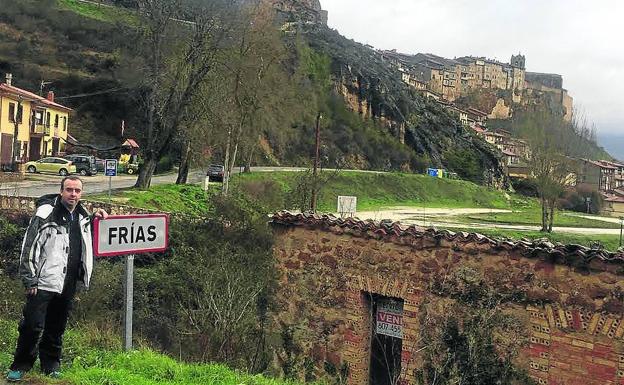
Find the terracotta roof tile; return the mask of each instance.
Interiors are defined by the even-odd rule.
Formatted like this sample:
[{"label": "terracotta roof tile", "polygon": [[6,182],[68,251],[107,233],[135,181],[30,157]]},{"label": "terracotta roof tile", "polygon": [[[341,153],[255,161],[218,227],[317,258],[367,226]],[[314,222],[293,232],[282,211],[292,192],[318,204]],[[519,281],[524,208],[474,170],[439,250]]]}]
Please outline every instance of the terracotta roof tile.
[{"label": "terracotta roof tile", "polygon": [[592,248],[575,244],[568,244],[554,243],[544,239],[533,240],[523,239],[516,241],[492,238],[478,233],[456,232],[444,229],[427,228],[415,225],[406,226],[389,220],[376,221],[370,220],[361,220],[357,218],[339,218],[331,214],[293,213],[286,211],[280,211],[272,215],[271,223],[275,225],[303,227],[328,230],[340,230],[340,233],[350,230],[354,236],[361,236],[366,233],[375,238],[408,237],[416,239],[428,237],[438,240],[444,240],[467,244],[474,243],[481,245],[489,245],[492,251],[502,250],[511,251],[517,251],[527,256],[536,256],[543,255],[550,256],[556,263],[565,264],[572,264],[578,260],[588,263],[596,259],[602,262],[624,264],[624,255],[620,252],[610,252],[599,247]]}]

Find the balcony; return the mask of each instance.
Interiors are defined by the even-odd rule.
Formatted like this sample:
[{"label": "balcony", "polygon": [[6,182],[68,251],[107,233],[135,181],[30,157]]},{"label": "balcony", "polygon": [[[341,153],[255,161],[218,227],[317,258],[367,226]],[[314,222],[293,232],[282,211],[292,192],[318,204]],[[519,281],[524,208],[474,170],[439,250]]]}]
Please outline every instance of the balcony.
[{"label": "balcony", "polygon": [[46,130],[45,126],[42,124],[36,124],[36,123],[31,125],[31,134],[45,134],[45,130]]}]

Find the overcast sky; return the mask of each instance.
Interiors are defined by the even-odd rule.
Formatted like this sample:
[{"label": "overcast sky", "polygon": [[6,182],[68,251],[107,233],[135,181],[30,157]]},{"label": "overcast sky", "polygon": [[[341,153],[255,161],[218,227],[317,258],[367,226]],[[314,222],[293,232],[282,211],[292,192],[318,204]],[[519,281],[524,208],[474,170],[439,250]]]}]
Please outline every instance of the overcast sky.
[{"label": "overcast sky", "polygon": [[322,7],[329,11],[329,25],[345,36],[380,49],[396,49],[401,52],[413,54],[420,52],[431,53],[450,58],[469,55],[487,57],[509,63],[511,55],[520,52],[526,56],[527,71],[557,73],[563,75],[564,83],[575,103],[595,123],[600,134],[624,133],[624,0],[381,0],[321,0]]}]

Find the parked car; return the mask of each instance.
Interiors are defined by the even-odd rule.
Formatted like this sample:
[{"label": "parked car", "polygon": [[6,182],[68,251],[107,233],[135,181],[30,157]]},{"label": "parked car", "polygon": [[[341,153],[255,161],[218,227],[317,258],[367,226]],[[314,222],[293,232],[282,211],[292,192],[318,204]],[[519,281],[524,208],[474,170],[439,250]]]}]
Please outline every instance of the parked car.
[{"label": "parked car", "polygon": [[99,172],[105,172],[105,160],[100,158],[95,158],[96,166],[96,170]]},{"label": "parked car", "polygon": [[53,157],[48,157],[35,161],[26,162],[25,166],[26,170],[31,173],[40,172],[46,172],[55,173],[60,175],[65,176],[69,174],[76,173],[76,166],[72,164],[72,161],[63,158]]},{"label": "parked car", "polygon": [[224,172],[224,166],[222,165],[211,164],[208,169],[206,176],[208,181],[218,181],[223,182]]},{"label": "parked car", "polygon": [[65,156],[65,158],[71,161],[76,167],[77,172],[82,176],[89,175],[89,176],[96,175],[98,171],[97,169],[95,156],[93,156],[82,154],[74,154]]}]

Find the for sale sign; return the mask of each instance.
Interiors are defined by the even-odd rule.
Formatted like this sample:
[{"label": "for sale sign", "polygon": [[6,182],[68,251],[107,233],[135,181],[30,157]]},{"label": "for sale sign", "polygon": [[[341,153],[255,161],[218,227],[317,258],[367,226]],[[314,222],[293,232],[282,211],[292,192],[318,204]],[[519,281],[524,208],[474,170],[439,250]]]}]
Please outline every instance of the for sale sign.
[{"label": "for sale sign", "polygon": [[97,218],[94,223],[95,245],[95,254],[98,256],[112,256],[143,253],[150,252],[158,252],[166,250],[168,246],[168,215],[164,214],[147,214],[144,215],[110,216],[106,219],[101,219]]},{"label": "for sale sign", "polygon": [[380,298],[377,303],[376,324],[376,333],[402,339],[403,331],[403,305],[402,301],[395,300],[388,298]]}]

